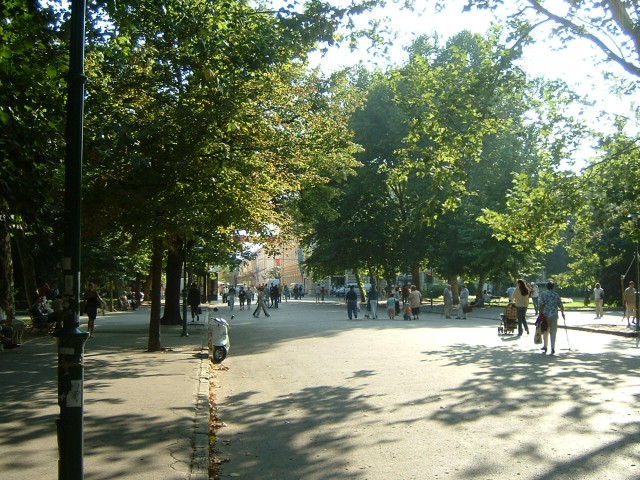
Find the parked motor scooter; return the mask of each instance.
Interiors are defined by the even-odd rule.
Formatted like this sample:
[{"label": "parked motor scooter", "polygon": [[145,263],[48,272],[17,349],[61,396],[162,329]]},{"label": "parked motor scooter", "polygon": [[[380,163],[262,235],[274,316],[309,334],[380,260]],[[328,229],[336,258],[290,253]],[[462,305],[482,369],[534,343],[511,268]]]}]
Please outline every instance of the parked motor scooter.
[{"label": "parked motor scooter", "polygon": [[[209,356],[215,364],[219,364],[225,360],[228,354],[230,347],[230,341],[228,332],[229,328],[229,323],[224,319],[216,316],[219,308],[215,307],[209,310],[208,325]],[[233,320],[234,316],[233,314],[230,319]]]}]

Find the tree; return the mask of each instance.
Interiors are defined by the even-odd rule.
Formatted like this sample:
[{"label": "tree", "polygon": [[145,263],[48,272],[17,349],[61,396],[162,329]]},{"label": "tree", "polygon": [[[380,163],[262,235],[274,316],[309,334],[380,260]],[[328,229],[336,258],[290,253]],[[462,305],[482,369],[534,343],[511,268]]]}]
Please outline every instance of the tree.
[{"label": "tree", "polygon": [[571,236],[567,244],[567,249],[571,257],[568,279],[575,285],[593,285],[596,281],[605,286],[606,302],[619,304],[622,292],[620,278],[623,277],[627,281],[635,277],[634,263],[635,248],[640,238],[640,226],[637,222],[638,204],[640,200],[640,188],[635,175],[628,174],[640,168],[638,157],[640,146],[637,139],[624,133],[625,122],[619,122],[617,132],[602,137],[598,156],[593,159],[581,178],[580,188],[582,201],[573,218]]},{"label": "tree", "polygon": [[[0,149],[0,220],[3,231],[8,231],[19,249],[25,286],[25,301],[30,302],[37,282],[33,256],[43,244],[49,247],[56,225],[60,223],[61,162],[63,158],[64,106],[64,73],[66,69],[66,50],[60,34],[61,20],[52,6],[40,7],[34,2],[6,0],[0,8],[4,20],[0,29],[0,83],[3,87],[0,91]],[[2,248],[0,252],[1,269],[13,275],[10,248]],[[4,294],[9,296],[0,300],[14,307],[13,289],[7,289]],[[54,253],[51,265],[58,263],[59,256]]]},{"label": "tree", "polygon": [[[233,239],[240,230],[259,241],[273,235],[274,227],[285,233],[290,225],[286,205],[303,186],[326,183],[330,175],[344,176],[353,163],[348,156],[355,150],[345,126],[353,102],[337,87],[340,78],[325,79],[314,73],[308,74],[302,59],[318,42],[330,38],[340,22],[364,7],[355,5],[339,10],[318,2],[310,2],[304,12],[259,10],[242,1],[229,2],[223,10],[210,3],[193,0],[189,2],[138,2],[135,6],[108,2],[96,14],[87,63],[91,81],[87,89],[87,126],[91,133],[87,153],[87,213],[101,218],[85,231],[87,239],[108,233],[115,241],[117,232],[129,235],[134,244],[146,240],[154,247],[152,269],[157,282],[157,261],[162,261],[164,249],[168,249],[165,316],[173,314],[170,323],[178,321],[179,275],[175,274],[186,245],[198,238],[217,248],[216,257],[231,259],[239,244]],[[150,340],[149,349],[158,349],[158,337]],[[151,317],[152,326],[159,322],[159,318]],[[149,331],[158,336],[158,327]]]},{"label": "tree", "polygon": [[[605,58],[621,66],[626,72],[635,77],[640,77],[640,11],[636,1],[612,0],[519,0],[515,2],[506,2],[502,0],[466,0],[465,12],[474,8],[499,10],[503,16],[507,15],[507,22],[511,28],[513,37],[520,43],[530,41],[532,32],[541,25],[550,21],[555,25],[551,33],[563,43],[576,38],[582,38],[592,43],[603,52]],[[441,7],[446,3],[439,0],[436,4]],[[511,8],[508,13],[504,9]]]}]

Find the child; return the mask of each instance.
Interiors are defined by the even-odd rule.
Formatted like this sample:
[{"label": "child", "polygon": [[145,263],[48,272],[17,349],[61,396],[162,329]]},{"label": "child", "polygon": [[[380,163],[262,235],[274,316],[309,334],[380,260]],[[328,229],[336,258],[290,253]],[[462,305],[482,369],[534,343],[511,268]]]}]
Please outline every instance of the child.
[{"label": "child", "polygon": [[410,306],[408,305],[406,305],[404,309],[404,314],[403,319],[406,320],[411,320],[412,318],[412,311]]}]

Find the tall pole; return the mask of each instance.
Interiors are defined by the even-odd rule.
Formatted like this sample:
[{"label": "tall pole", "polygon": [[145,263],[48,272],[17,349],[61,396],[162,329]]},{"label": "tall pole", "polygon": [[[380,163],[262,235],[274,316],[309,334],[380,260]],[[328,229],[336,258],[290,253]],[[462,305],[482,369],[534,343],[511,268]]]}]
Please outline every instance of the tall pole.
[{"label": "tall pole", "polygon": [[81,204],[82,164],[83,150],[84,68],[85,15],[86,5],[85,0],[72,0],[70,28],[70,51],[68,84],[65,173],[64,217],[63,300],[64,306],[62,328],[55,333],[58,349],[58,402],[60,409],[60,416],[57,422],[59,457],[58,474],[60,480],[83,480],[83,362],[84,344],[89,334],[79,329],[80,305]]}]

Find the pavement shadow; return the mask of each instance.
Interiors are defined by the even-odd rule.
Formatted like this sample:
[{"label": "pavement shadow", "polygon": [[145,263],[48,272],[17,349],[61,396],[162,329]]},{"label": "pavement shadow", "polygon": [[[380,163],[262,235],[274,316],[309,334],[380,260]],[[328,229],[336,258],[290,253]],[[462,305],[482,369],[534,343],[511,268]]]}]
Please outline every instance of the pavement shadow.
[{"label": "pavement shadow", "polygon": [[[148,325],[127,325],[125,321],[99,317],[96,338],[86,341],[84,360],[84,446],[86,474],[94,479],[143,478],[153,466],[149,457],[162,454],[169,448],[180,448],[190,454],[184,443],[190,444],[191,440],[185,432],[193,431],[194,407],[179,400],[169,415],[154,406],[172,405],[170,400],[172,379],[193,370],[193,358],[201,352],[202,334],[194,331],[192,337],[180,337],[181,326],[162,326],[164,352],[147,352]],[[57,345],[51,336],[31,337],[20,348],[0,353],[0,418],[4,418],[0,446],[7,452],[11,452],[0,465],[6,478],[23,478],[28,473],[34,477],[34,453],[48,473],[55,474],[57,461],[56,424],[60,411],[57,401]],[[160,390],[155,388],[140,392],[141,382],[168,386]],[[131,452],[138,452],[138,462],[131,464]],[[189,386],[198,381],[189,376]],[[194,396],[190,388],[187,393],[189,397]]]},{"label": "pavement shadow", "polygon": [[[372,413],[375,409],[369,403],[375,395],[365,395],[356,388],[320,385],[292,392],[267,402],[257,401],[254,397],[260,392],[245,392],[240,395],[232,395],[226,400],[226,404],[235,406],[225,410],[224,419],[225,423],[244,425],[243,434],[234,438],[224,437],[224,445],[235,443],[233,450],[243,452],[242,456],[234,457],[232,470],[242,471],[242,478],[253,479],[264,478],[264,472],[269,472],[270,478],[326,478],[326,472],[341,472],[340,478],[361,478],[361,472],[349,470],[348,457],[351,450],[359,448],[349,441],[353,434],[334,426],[341,425],[348,417],[363,416],[362,412]],[[359,427],[364,429],[376,420],[364,418]],[[369,438],[370,445],[384,443],[385,439]],[[265,416],[265,411],[271,412]]]},{"label": "pavement shadow", "polygon": [[[602,432],[593,426],[594,418],[612,418],[616,408],[591,392],[596,390],[613,391],[619,388],[623,379],[638,373],[637,357],[622,354],[608,355],[573,352],[554,357],[536,353],[515,351],[507,347],[490,348],[464,344],[452,346],[448,351],[424,351],[425,356],[437,355],[448,360],[448,366],[473,365],[478,371],[474,377],[451,389],[442,391],[437,397],[431,396],[413,402],[404,408],[414,408],[415,403],[432,407],[428,419],[449,426],[472,424],[485,418],[498,423],[502,418],[506,425],[515,418],[533,418],[541,412],[552,411],[552,407],[560,402],[568,402],[572,407],[568,411],[548,413],[559,416],[558,431],[545,432],[550,436],[567,433],[567,425],[581,436],[601,439]],[[634,421],[619,425],[611,424],[610,429],[617,431],[608,443],[599,442],[595,449],[581,455],[577,454],[568,459],[557,459],[552,470],[536,478],[545,480],[564,478],[570,472],[573,478],[588,478],[608,463],[634,452],[628,462],[632,464],[640,462],[640,455],[636,448],[640,421]],[[531,442],[520,450],[521,460],[535,462],[548,455],[541,451],[542,442],[532,437]],[[465,471],[465,478],[481,478],[490,472]],[[635,394],[637,404],[640,396]]]}]

